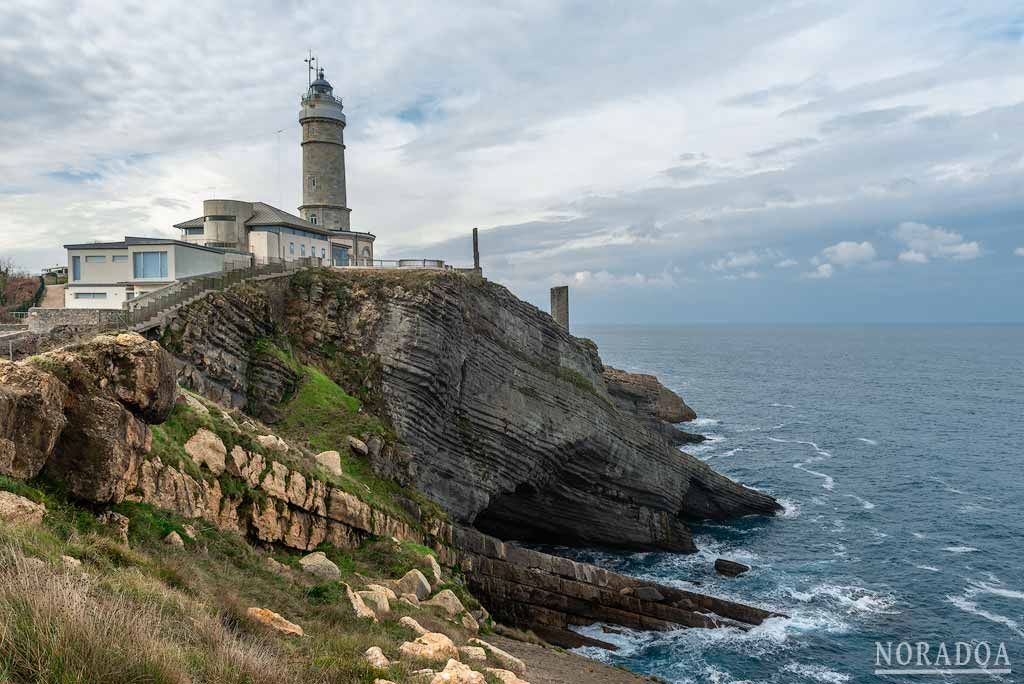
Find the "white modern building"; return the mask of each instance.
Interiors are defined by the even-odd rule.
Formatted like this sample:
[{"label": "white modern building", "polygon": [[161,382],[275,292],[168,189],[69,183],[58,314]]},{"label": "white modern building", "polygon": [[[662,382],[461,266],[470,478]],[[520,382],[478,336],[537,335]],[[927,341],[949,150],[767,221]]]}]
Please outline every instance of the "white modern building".
[{"label": "white modern building", "polygon": [[242,251],[197,245],[171,239],[136,237],[127,237],[121,242],[102,242],[64,245],[68,258],[69,275],[65,293],[65,308],[120,309],[129,300],[142,294],[168,285],[184,277],[222,271],[227,267],[248,265],[252,256]]}]

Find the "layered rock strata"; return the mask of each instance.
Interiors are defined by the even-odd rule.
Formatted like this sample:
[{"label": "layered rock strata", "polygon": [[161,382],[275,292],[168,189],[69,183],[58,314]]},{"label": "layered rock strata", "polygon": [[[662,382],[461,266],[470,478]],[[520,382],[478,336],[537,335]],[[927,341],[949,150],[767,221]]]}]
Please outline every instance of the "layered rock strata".
[{"label": "layered rock strata", "polygon": [[[773,498],[739,485],[678,450],[610,393],[603,365],[593,343],[570,335],[547,315],[496,284],[451,273],[336,271],[322,270],[213,295],[171,317],[160,332],[180,361],[182,382],[218,401],[272,412],[272,397],[284,396],[295,372],[253,351],[267,335],[289,339],[299,357],[329,370],[341,386],[367,388],[407,449],[406,455],[386,450],[370,456],[379,474],[415,486],[441,504],[456,521],[506,539],[647,549],[695,550],[686,520],[724,519],[779,510]],[[662,396],[653,403],[658,411],[667,409]]]}]

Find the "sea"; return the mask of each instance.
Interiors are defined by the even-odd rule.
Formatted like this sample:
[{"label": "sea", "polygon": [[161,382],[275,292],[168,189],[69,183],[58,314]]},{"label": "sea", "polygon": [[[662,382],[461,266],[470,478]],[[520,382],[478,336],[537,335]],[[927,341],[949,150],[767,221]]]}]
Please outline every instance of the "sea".
[{"label": "sea", "polygon": [[[630,371],[652,373],[696,410],[700,418],[680,427],[706,435],[707,442],[684,450],[739,482],[774,495],[785,508],[781,515],[693,526],[698,554],[633,553],[601,549],[558,549],[564,554],[633,576],[732,599],[786,614],[755,628],[644,632],[589,626],[581,632],[619,646],[614,652],[591,648],[578,649],[589,657],[676,683],[695,683],[1024,682],[1024,351],[1024,325],[913,325],[787,326],[695,325],[679,327],[582,326],[573,333],[595,340],[605,363]],[[718,577],[711,566],[718,556],[748,564],[753,570],[737,578]],[[919,643],[927,645],[922,664]]]}]

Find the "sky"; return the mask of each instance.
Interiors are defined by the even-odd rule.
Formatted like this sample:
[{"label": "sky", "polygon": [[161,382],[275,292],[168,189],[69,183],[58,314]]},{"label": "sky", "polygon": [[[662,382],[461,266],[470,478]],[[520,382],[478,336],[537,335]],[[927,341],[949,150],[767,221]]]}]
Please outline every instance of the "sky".
[{"label": "sky", "polygon": [[549,286],[570,285],[572,323],[827,322],[961,322],[1024,321],[1024,10],[1019,1],[749,2],[282,2],[197,3],[4,1],[0,9],[0,253],[31,269],[66,262],[62,244],[145,235],[179,236],[171,224],[200,215],[203,198],[218,197],[265,201],[295,213],[300,200],[299,99],[307,84],[304,59],[312,48],[345,105],[348,187],[353,229],[376,233],[377,258],[442,258],[459,266],[471,263],[470,229],[478,226],[485,275],[546,310]]}]

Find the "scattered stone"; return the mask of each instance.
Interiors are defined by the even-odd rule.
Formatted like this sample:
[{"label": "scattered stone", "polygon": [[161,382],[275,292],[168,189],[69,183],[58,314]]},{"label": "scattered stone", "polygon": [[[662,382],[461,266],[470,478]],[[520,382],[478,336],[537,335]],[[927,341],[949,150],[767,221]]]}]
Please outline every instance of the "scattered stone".
[{"label": "scattered stone", "polygon": [[65,570],[76,570],[82,566],[82,561],[76,558],[66,555],[61,555],[60,560]]},{"label": "scattered stone", "polygon": [[486,662],[487,658],[487,653],[483,648],[475,646],[464,646],[459,648],[459,652],[464,662]]},{"label": "scattered stone", "polygon": [[505,669],[489,668],[485,668],[484,671],[492,676],[503,684],[530,684],[527,682],[519,678],[515,673]]},{"label": "scattered stone", "polygon": [[390,680],[386,680],[378,678],[374,680],[374,684],[396,684]]},{"label": "scattered stone", "polygon": [[224,421],[232,430],[236,432],[240,432],[239,426],[231,415],[224,410],[220,409],[220,413],[221,417]]},{"label": "scattered stone", "polygon": [[348,584],[344,584],[347,598],[349,601],[357,618],[364,619],[368,619],[377,622],[377,616],[364,602],[360,596],[354,592]]},{"label": "scattered stone", "polygon": [[168,545],[173,546],[179,548],[184,548],[184,542],[180,535],[176,531],[172,531],[163,538],[163,542]]},{"label": "scattered stone", "polygon": [[509,670],[520,676],[525,676],[526,672],[526,665],[522,660],[510,654],[505,651],[477,638],[472,638],[467,641],[471,645],[480,647],[486,650],[502,668]]},{"label": "scattered stone", "polygon": [[451,639],[442,633],[434,632],[428,632],[419,636],[415,641],[403,643],[400,648],[401,657],[408,660],[424,660],[443,663],[450,659],[458,659],[458,651]]},{"label": "scattered stone", "polygon": [[397,600],[398,597],[392,589],[379,584],[368,584],[365,588],[369,591],[375,591],[384,593],[390,601]]},{"label": "scattered stone", "polygon": [[364,651],[364,657],[371,667],[382,670],[389,668],[391,664],[389,660],[384,654],[380,647],[373,646]]},{"label": "scattered stone", "polygon": [[205,465],[215,475],[219,475],[224,472],[227,451],[223,442],[216,434],[205,428],[201,428],[184,444],[184,449],[196,464],[200,466]]},{"label": "scattered stone", "polygon": [[751,567],[734,561],[722,558],[718,558],[715,562],[714,567],[719,574],[730,577],[735,577],[749,571]]},{"label": "scattered stone", "polygon": [[337,565],[325,556],[324,552],[314,552],[300,559],[300,564],[305,571],[327,580],[337,580],[341,578],[341,572]]},{"label": "scattered stone", "polygon": [[385,615],[391,611],[388,596],[383,592],[369,590],[371,591],[360,591],[356,592],[359,597],[363,599],[364,603],[372,607],[372,609],[377,616]]},{"label": "scattered stone", "polygon": [[300,637],[304,635],[303,629],[298,625],[291,622],[286,619],[279,614],[264,608],[250,607],[247,611],[247,615],[252,619],[273,629],[284,634]]},{"label": "scattered stone", "polygon": [[442,609],[448,617],[455,617],[465,612],[465,607],[457,596],[449,589],[445,589],[429,600],[422,602],[422,606],[438,607]]},{"label": "scattered stone", "polygon": [[658,602],[663,601],[665,597],[663,595],[657,588],[649,586],[643,586],[635,589],[634,596],[638,599],[648,601]]},{"label": "scattered stone", "polygon": [[36,503],[24,497],[5,491],[0,491],[0,519],[9,524],[28,525],[40,525],[46,512],[45,505]]},{"label": "scattered stone", "polygon": [[396,592],[400,594],[410,593],[415,595],[421,601],[427,599],[430,595],[431,590],[430,585],[423,573],[417,569],[413,569],[404,575],[397,583],[397,587]]},{"label": "scattered stone", "polygon": [[179,396],[183,398],[185,404],[194,411],[204,416],[209,415],[209,410],[207,406],[197,398],[188,392],[182,392]]},{"label": "scattered stone", "polygon": [[408,681],[413,684],[429,684],[433,679],[436,674],[434,670],[428,669],[421,669],[412,672],[409,676]]},{"label": "scattered stone", "polygon": [[289,568],[272,557],[268,556],[265,559],[265,563],[271,571],[277,574],[282,575],[286,575]]},{"label": "scattered stone", "polygon": [[275,435],[260,435],[256,437],[257,442],[263,447],[272,451],[280,453],[286,453],[289,449],[288,445],[279,437]]},{"label": "scattered stone", "polygon": [[338,476],[342,474],[340,455],[338,451],[331,450],[322,452],[316,455],[315,459],[320,466],[333,475]]},{"label": "scattered stone", "polygon": [[383,441],[378,435],[372,435],[365,441],[368,449],[368,454],[371,459],[376,459],[380,454],[383,447]]},{"label": "scattered stone", "polygon": [[482,605],[476,610],[470,611],[470,615],[480,624],[485,624],[489,621],[491,617],[488,611]]},{"label": "scattered stone", "polygon": [[187,537],[191,540],[195,540],[197,538],[197,534],[194,527],[189,524],[184,524],[182,527],[186,537]]},{"label": "scattered stone", "polygon": [[472,633],[479,633],[479,624],[468,612],[461,615],[460,622],[463,628]]},{"label": "scattered stone", "polygon": [[437,673],[431,681],[431,684],[487,684],[485,677],[480,673],[473,670],[468,666],[460,662],[456,659],[449,659],[443,671]]},{"label": "scattered stone", "polygon": [[416,594],[410,593],[403,593],[399,599],[417,608],[421,607],[420,606],[420,602]]},{"label": "scattered stone", "polygon": [[441,567],[433,554],[427,554],[425,557],[430,566],[431,573],[433,577],[432,588],[434,588],[443,583]]},{"label": "scattered stone", "polygon": [[618,634],[623,634],[622,630],[617,628],[606,625],[602,625],[601,628],[603,633]]},{"label": "scattered stone", "polygon": [[98,515],[98,520],[100,524],[111,527],[115,532],[123,544],[128,544],[128,534],[130,523],[130,518],[122,514],[112,511],[107,511]]},{"label": "scattered stone", "polygon": [[412,630],[420,637],[430,632],[424,628],[413,618],[408,616],[404,616],[399,621],[400,624]]},{"label": "scattered stone", "polygon": [[363,441],[350,435],[347,440],[350,447],[354,452],[362,456],[368,456],[368,447]]}]

